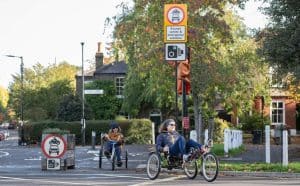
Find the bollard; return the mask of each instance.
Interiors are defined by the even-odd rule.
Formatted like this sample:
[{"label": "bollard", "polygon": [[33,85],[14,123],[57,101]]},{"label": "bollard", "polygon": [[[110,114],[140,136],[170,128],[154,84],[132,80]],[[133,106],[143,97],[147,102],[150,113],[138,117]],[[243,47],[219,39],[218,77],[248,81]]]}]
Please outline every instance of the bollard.
[{"label": "bollard", "polygon": [[95,142],[96,136],[96,132],[92,131],[92,149],[95,150]]},{"label": "bollard", "polygon": [[226,129],[224,131],[224,153],[225,157],[228,157],[229,147],[228,145],[229,141],[229,131],[230,130]]},{"label": "bollard", "polygon": [[155,144],[155,124],[156,123],[152,122],[152,144]]},{"label": "bollard", "polygon": [[265,149],[266,153],[265,151],[266,157],[266,163],[270,163],[270,127],[271,126],[267,125],[265,127]]},{"label": "bollard", "polygon": [[283,131],[282,144],[282,164],[283,166],[287,166],[288,164],[288,135],[287,130],[283,130],[282,133]]}]

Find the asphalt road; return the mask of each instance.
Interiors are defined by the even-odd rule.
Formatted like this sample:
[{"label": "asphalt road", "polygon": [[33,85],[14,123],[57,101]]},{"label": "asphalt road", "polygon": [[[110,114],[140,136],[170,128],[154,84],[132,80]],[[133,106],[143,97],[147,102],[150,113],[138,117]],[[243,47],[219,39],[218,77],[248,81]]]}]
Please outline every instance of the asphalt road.
[{"label": "asphalt road", "polygon": [[98,152],[100,147],[98,145],[94,151],[89,146],[83,147],[76,147],[75,154],[76,163],[74,169],[69,169],[65,171],[61,170],[56,171],[52,170],[44,171],[41,170],[41,158],[44,156],[39,146],[17,146],[17,132],[10,130],[10,137],[4,141],[0,141],[0,186],[44,186],[61,185],[65,186],[72,185],[200,185],[232,185],[230,186],[241,185],[300,185],[300,178],[259,177],[235,176],[226,176],[221,173],[215,182],[211,183],[206,182],[199,174],[193,181],[188,179],[183,172],[177,171],[162,172],[157,179],[153,181],[148,179],[144,169],[136,169],[140,164],[146,164],[147,157],[151,146],[140,145],[126,145],[129,152],[129,157],[128,170],[124,167],[118,168],[114,171],[111,171],[111,164],[105,159],[102,170],[98,168]]}]

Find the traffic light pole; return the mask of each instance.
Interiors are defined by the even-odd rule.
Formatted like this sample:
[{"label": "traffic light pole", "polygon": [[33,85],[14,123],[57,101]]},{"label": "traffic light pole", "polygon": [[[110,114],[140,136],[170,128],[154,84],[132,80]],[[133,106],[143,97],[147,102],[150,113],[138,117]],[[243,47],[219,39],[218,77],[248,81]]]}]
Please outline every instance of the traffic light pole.
[{"label": "traffic light pole", "polygon": [[177,81],[178,77],[178,61],[175,61],[175,66],[176,64],[175,71],[175,90],[176,94],[175,107],[176,120],[177,124],[179,120],[178,119],[178,94],[177,87],[178,79]]},{"label": "traffic light pole", "polygon": [[188,113],[186,97],[187,92],[186,87],[186,82],[183,78],[182,83],[182,120],[183,126],[182,128],[183,132],[183,136],[186,138],[184,139],[189,139],[189,122]]}]

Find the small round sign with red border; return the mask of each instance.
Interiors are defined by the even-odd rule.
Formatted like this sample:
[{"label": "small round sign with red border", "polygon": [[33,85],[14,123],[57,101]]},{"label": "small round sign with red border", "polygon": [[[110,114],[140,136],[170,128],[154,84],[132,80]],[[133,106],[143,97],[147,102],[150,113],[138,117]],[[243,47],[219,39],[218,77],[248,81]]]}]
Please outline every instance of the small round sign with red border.
[{"label": "small round sign with red border", "polygon": [[46,157],[51,158],[59,158],[63,156],[66,151],[67,145],[66,141],[65,140],[61,135],[55,134],[48,134],[42,141],[41,148],[42,146],[42,150]]},{"label": "small round sign with red border", "polygon": [[185,16],[184,10],[180,7],[179,6],[175,6],[171,8],[170,8],[167,13],[167,17],[169,22],[172,24],[179,24],[184,20]]}]

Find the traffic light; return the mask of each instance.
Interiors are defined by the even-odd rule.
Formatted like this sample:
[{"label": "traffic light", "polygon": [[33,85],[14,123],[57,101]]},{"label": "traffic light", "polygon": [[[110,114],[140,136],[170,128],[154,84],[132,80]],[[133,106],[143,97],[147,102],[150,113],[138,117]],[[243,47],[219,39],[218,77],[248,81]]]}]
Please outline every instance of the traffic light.
[{"label": "traffic light", "polygon": [[177,69],[178,70],[177,77],[177,93],[181,95],[183,91],[183,82],[181,81],[185,81],[186,95],[189,95],[191,90],[190,72],[190,63],[188,59],[187,60],[180,62],[179,63]]}]

